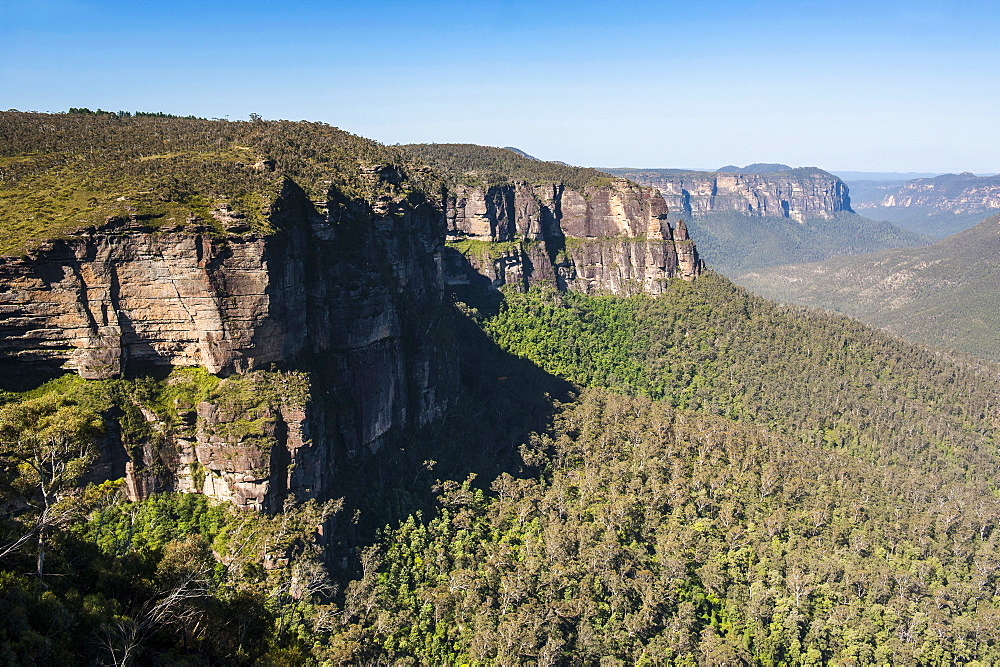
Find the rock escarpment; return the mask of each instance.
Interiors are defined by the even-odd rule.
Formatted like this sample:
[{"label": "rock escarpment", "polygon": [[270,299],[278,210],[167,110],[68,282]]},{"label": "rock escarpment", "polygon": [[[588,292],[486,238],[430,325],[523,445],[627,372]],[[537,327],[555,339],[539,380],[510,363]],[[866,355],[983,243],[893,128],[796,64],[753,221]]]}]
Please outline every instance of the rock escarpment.
[{"label": "rock escarpment", "polygon": [[[379,448],[391,435],[438,420],[457,392],[456,355],[438,329],[446,309],[442,268],[443,220],[439,206],[416,197],[372,205],[345,198],[335,188],[319,209],[289,180],[272,207],[274,233],[219,233],[198,224],[153,230],[121,221],[44,244],[27,257],[0,261],[0,348],[4,373],[29,375],[62,366],[94,379],[145,371],[154,366],[200,366],[215,374],[235,376],[270,366],[307,368],[325,396],[323,404],[271,402],[257,418],[263,448],[246,445],[240,433],[223,428],[242,414],[210,402],[189,407],[198,432],[177,439],[173,487],[203,492],[258,507],[277,507],[289,489],[298,488],[301,498],[330,492],[334,451],[352,455]],[[164,481],[129,477],[135,494],[163,487]],[[276,482],[274,461],[290,464],[298,477]],[[148,468],[157,456],[148,452],[129,465]],[[192,467],[205,471],[200,485],[190,481]]]},{"label": "rock escarpment", "polygon": [[511,285],[521,289],[540,283],[563,289],[620,293],[640,290],[655,294],[663,291],[666,281],[672,278],[692,279],[701,272],[701,262],[683,224],[675,230],[667,223],[667,207],[662,197],[650,188],[639,186],[621,178],[606,184],[590,185],[578,190],[561,183],[533,184],[523,181],[488,187],[458,186],[446,202],[450,255],[447,267],[448,280],[452,285],[467,284],[486,278],[491,286]]},{"label": "rock escarpment", "polygon": [[704,172],[666,169],[652,170],[635,170],[619,169],[609,170],[615,174],[658,189],[674,214],[688,217],[717,212],[731,212],[754,216],[768,216],[789,218],[800,223],[812,218],[830,219],[838,212],[852,210],[847,186],[837,177],[822,170],[813,168],[799,168],[768,173]]},{"label": "rock escarpment", "polygon": [[[461,368],[448,283],[546,283],[565,289],[658,292],[667,278],[696,276],[701,266],[685,228],[667,225],[665,202],[655,191],[590,170],[542,163],[496,148],[537,170],[529,180],[502,169],[479,179],[454,179],[452,171],[415,166],[404,154],[322,124],[261,121],[233,123],[164,117],[120,118],[0,112],[0,127],[11,140],[0,147],[3,159],[0,223],[9,234],[5,248],[25,254],[0,258],[0,377],[11,387],[70,370],[90,380],[166,375],[162,398],[153,400],[127,382],[108,381],[118,398],[110,401],[95,479],[124,478],[133,498],[168,489],[203,493],[244,506],[275,511],[289,498],[333,498],[349,462],[440,420],[458,398]],[[485,250],[462,255],[455,244]],[[441,160],[456,158],[446,146]]]},{"label": "rock escarpment", "polygon": [[[957,214],[979,214],[990,215],[1000,209],[1000,176],[979,177],[969,172],[958,174],[946,174],[938,177],[916,179],[906,182],[898,190],[887,193],[881,203],[882,207],[919,207]],[[864,207],[874,208],[879,205],[873,202]]]}]

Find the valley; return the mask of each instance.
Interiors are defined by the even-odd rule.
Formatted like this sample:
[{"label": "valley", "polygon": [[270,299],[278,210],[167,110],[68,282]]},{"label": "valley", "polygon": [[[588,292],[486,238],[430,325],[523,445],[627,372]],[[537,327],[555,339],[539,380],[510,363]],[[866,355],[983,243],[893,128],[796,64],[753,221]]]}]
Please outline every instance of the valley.
[{"label": "valley", "polygon": [[993,302],[973,299],[998,278],[988,271],[998,217],[939,243],[854,214],[847,185],[826,171],[767,164],[705,172],[638,170],[616,173],[538,160],[520,151],[467,144],[381,144],[322,123],[85,113],[0,112],[0,381],[0,611],[0,655],[11,664],[947,664],[1000,661],[998,447],[1000,367],[990,361],[917,345],[843,315],[767,301],[711,268],[756,272],[756,290],[802,282],[767,265],[883,249],[864,269],[799,268],[834,280],[812,294],[840,296],[871,312],[889,287],[895,304],[931,308],[968,298],[955,330],[969,332]]},{"label": "valley", "polygon": [[737,282],[769,298],[842,312],[915,341],[970,354],[992,361],[1000,361],[1000,339],[998,332],[1000,305],[995,287],[1000,279],[996,262],[1000,241],[1000,217],[993,216],[968,229],[926,247],[831,259],[817,263],[778,267],[744,274],[736,278]]},{"label": "valley", "polygon": [[848,187],[836,176],[817,168],[791,168],[786,165],[756,164],[741,168],[730,165],[715,172],[701,172],[670,169],[647,170],[615,169],[605,170],[658,189],[667,201],[673,219],[684,219],[692,237],[699,245],[708,265],[723,273],[730,275],[768,266],[824,259],[838,255],[855,254],[888,248],[923,245],[928,239],[889,223],[872,220],[854,213]]}]

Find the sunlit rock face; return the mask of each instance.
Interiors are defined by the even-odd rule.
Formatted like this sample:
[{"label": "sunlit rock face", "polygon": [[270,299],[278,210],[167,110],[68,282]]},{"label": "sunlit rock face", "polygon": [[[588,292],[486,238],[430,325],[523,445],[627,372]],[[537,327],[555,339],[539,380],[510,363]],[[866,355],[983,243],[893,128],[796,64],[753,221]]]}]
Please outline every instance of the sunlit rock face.
[{"label": "sunlit rock face", "polygon": [[615,179],[607,185],[586,187],[582,192],[557,184],[534,185],[519,182],[485,188],[460,187],[448,201],[446,213],[451,244],[447,275],[450,284],[468,284],[485,277],[492,286],[510,285],[523,290],[533,284],[547,284],[563,289],[617,293],[647,292],[660,293],[670,278],[692,279],[701,272],[701,263],[683,225],[674,231],[667,221],[667,204],[655,190],[623,179]]},{"label": "sunlit rock face", "polygon": [[678,216],[689,216],[717,212],[734,212],[747,215],[785,217],[801,222],[811,218],[829,219],[839,211],[852,211],[848,188],[839,178],[820,169],[802,168],[770,173],[747,173],[703,172],[672,170],[628,172],[625,176],[639,183],[656,188],[661,193],[672,212]]},{"label": "sunlit rock face", "polygon": [[[216,427],[236,418],[210,403],[193,408],[198,428],[173,442],[173,480],[139,475],[137,468],[152,467],[159,453],[135,451],[128,463],[131,490],[138,496],[164,486],[207,493],[245,506],[272,507],[292,488],[308,496],[329,493],[334,448],[349,457],[380,448],[391,436],[438,420],[457,394],[457,354],[434,327],[447,303],[442,268],[444,217],[440,206],[428,201],[379,202],[377,207],[332,193],[329,201],[318,207],[290,182],[273,206],[272,234],[220,232],[195,223],[158,230],[121,220],[37,247],[30,256],[0,259],[0,368],[8,380],[73,369],[87,379],[103,379],[168,367],[199,366],[221,376],[239,376],[258,369],[295,368],[306,370],[322,388],[323,402],[268,406],[266,437],[251,448],[235,436],[220,436]],[[107,470],[120,470],[125,459],[109,445]],[[291,466],[293,477],[274,471]],[[204,472],[192,477],[192,465]]]}]

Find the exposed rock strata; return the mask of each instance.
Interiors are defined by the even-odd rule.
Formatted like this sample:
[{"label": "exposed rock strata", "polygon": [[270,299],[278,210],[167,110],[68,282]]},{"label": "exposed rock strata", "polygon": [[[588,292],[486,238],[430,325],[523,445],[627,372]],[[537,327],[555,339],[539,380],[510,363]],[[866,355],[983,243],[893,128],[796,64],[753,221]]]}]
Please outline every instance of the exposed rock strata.
[{"label": "exposed rock strata", "polygon": [[[995,213],[1000,207],[1000,176],[979,177],[969,172],[959,174],[948,174],[932,178],[915,179],[907,182],[895,192],[888,193],[880,204],[885,207],[921,207],[959,214],[981,213],[988,215]],[[873,208],[878,204],[871,203],[866,206]]]},{"label": "exposed rock strata", "polygon": [[[0,369],[8,378],[59,368],[76,370],[84,378],[99,379],[146,371],[151,366],[200,366],[224,378],[222,388],[259,381],[260,403],[239,405],[218,397],[177,408],[173,418],[142,412],[155,437],[124,434],[112,415],[95,476],[125,478],[131,496],[138,498],[163,489],[199,492],[246,507],[275,511],[290,493],[300,499],[327,496],[336,489],[337,460],[379,448],[392,437],[440,419],[457,395],[458,374],[455,348],[448,342],[445,268],[448,282],[483,280],[489,285],[546,283],[564,289],[659,293],[669,277],[694,278],[702,265],[682,223],[675,231],[666,221],[666,204],[655,191],[624,181],[579,192],[557,184],[534,186],[523,183],[454,192],[443,208],[412,193],[406,199],[348,200],[333,188],[326,201],[312,202],[289,180],[271,207],[270,234],[252,232],[233,211],[219,211],[225,232],[191,219],[187,225],[150,229],[138,221],[115,221],[36,248],[30,257],[0,259]],[[295,400],[269,391],[281,386],[283,373],[258,371],[272,367],[308,369],[313,386],[322,388],[322,400]],[[486,254],[445,252],[445,236],[484,249]],[[399,170],[372,168],[371,179],[401,180]]]},{"label": "exposed rock strata", "polygon": [[484,276],[492,286],[511,285],[524,289],[534,284],[547,284],[563,289],[620,293],[635,291],[661,293],[667,280],[677,277],[692,279],[702,270],[698,255],[683,226],[674,231],[667,222],[667,203],[653,190],[619,178],[607,186],[588,186],[582,193],[560,184],[533,185],[520,182],[486,188],[460,187],[449,200],[446,213],[452,253],[446,271],[450,284],[469,284]]},{"label": "exposed rock strata", "polygon": [[820,169],[802,168],[771,173],[740,173],[683,171],[679,170],[615,171],[621,175],[644,185],[657,188],[672,211],[679,216],[693,216],[715,212],[733,212],[754,216],[769,216],[790,218],[801,223],[810,218],[830,219],[837,211],[851,211],[848,187],[837,177]]},{"label": "exposed rock strata", "polygon": [[[333,190],[322,214],[290,180],[272,207],[274,235],[249,233],[212,234],[200,227],[155,232],[132,225],[114,224],[44,245],[32,257],[0,259],[0,360],[8,376],[62,366],[89,378],[107,378],[149,366],[200,366],[224,376],[272,366],[296,365],[304,358],[334,405],[324,437],[338,442],[348,453],[378,448],[392,433],[438,420],[454,396],[457,382],[454,354],[435,334],[435,320],[444,307],[442,264],[443,220],[440,209],[428,202],[384,201],[375,210],[362,202],[346,200]],[[210,490],[214,495],[240,497],[240,481],[234,478]],[[280,421],[291,435],[298,420],[282,411]],[[250,456],[239,469],[257,469],[261,462]],[[205,405],[203,420],[224,419]]]}]

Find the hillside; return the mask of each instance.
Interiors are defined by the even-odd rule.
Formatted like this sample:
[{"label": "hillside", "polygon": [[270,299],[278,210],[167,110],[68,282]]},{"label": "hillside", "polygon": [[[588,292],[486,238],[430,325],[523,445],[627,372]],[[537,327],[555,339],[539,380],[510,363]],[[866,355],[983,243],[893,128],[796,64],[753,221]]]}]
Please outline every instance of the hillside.
[{"label": "hillside", "polygon": [[606,171],[658,188],[667,201],[671,220],[684,219],[707,264],[719,271],[731,275],[762,267],[805,261],[813,261],[839,255],[867,252],[879,249],[920,245],[926,242],[924,238],[888,223],[870,220],[853,213],[848,188],[840,179],[820,169],[762,164],[716,172],[699,172],[667,169],[655,170],[610,169]]},{"label": "hillside", "polygon": [[995,287],[1000,283],[1000,268],[995,261],[1000,248],[1000,216],[994,216],[969,229],[927,247],[832,259],[819,263],[779,267],[745,274],[737,278],[740,283],[767,297],[846,313],[915,341],[964,352],[1000,362],[1000,298]]},{"label": "hillside", "polygon": [[[371,197],[388,184],[374,177],[378,168],[403,162],[400,152],[321,123],[266,121],[235,122],[151,115],[145,116],[92,115],[80,113],[48,114],[8,111],[0,113],[0,252],[8,254],[77,229],[103,225],[110,219],[135,221],[153,228],[186,224],[191,220],[222,232],[226,226],[247,227],[252,231],[268,232],[270,207],[288,178],[295,182],[313,200],[324,200],[332,184],[347,198]],[[431,181],[423,189],[432,196],[439,188]]]},{"label": "hillside", "polygon": [[505,310],[483,324],[500,347],[591,388],[559,411],[551,427],[521,448],[521,455],[541,473],[443,484],[434,515],[415,515],[391,528],[370,555],[368,571],[348,588],[345,625],[331,640],[339,658],[360,661],[420,655],[435,661],[501,662],[513,650],[531,660],[773,664],[815,662],[906,663],[992,659],[1000,646],[993,598],[995,525],[1000,509],[992,491],[1000,465],[996,452],[997,367],[957,363],[842,318],[771,304],[709,274],[650,300],[536,292],[508,295]]},{"label": "hillside", "polygon": [[1000,204],[1000,178],[976,176],[970,173],[941,175],[907,180],[875,180],[849,181],[856,209],[870,218],[889,221],[905,229],[934,238],[940,239],[968,228],[994,213]]},{"label": "hillside", "polygon": [[[670,226],[661,194],[631,181],[483,147],[432,147],[422,156],[311,123],[7,112],[0,125],[16,146],[4,164],[5,224],[24,253],[0,257],[0,380],[0,418],[0,661],[12,664],[945,664],[1000,661],[998,366],[914,345],[845,317],[767,301],[702,268],[684,225]],[[20,231],[21,206],[43,212]],[[77,187],[96,200],[73,204]]]},{"label": "hillside", "polygon": [[736,275],[750,270],[789,263],[793,261],[816,261],[840,255],[851,255],[869,252],[875,249],[921,245],[928,242],[923,238],[887,223],[873,221],[851,212],[838,212],[825,219],[809,219],[801,223],[784,218],[747,216],[736,213],[715,213],[692,217],[688,225],[689,232],[696,241],[707,265],[727,275]]}]

